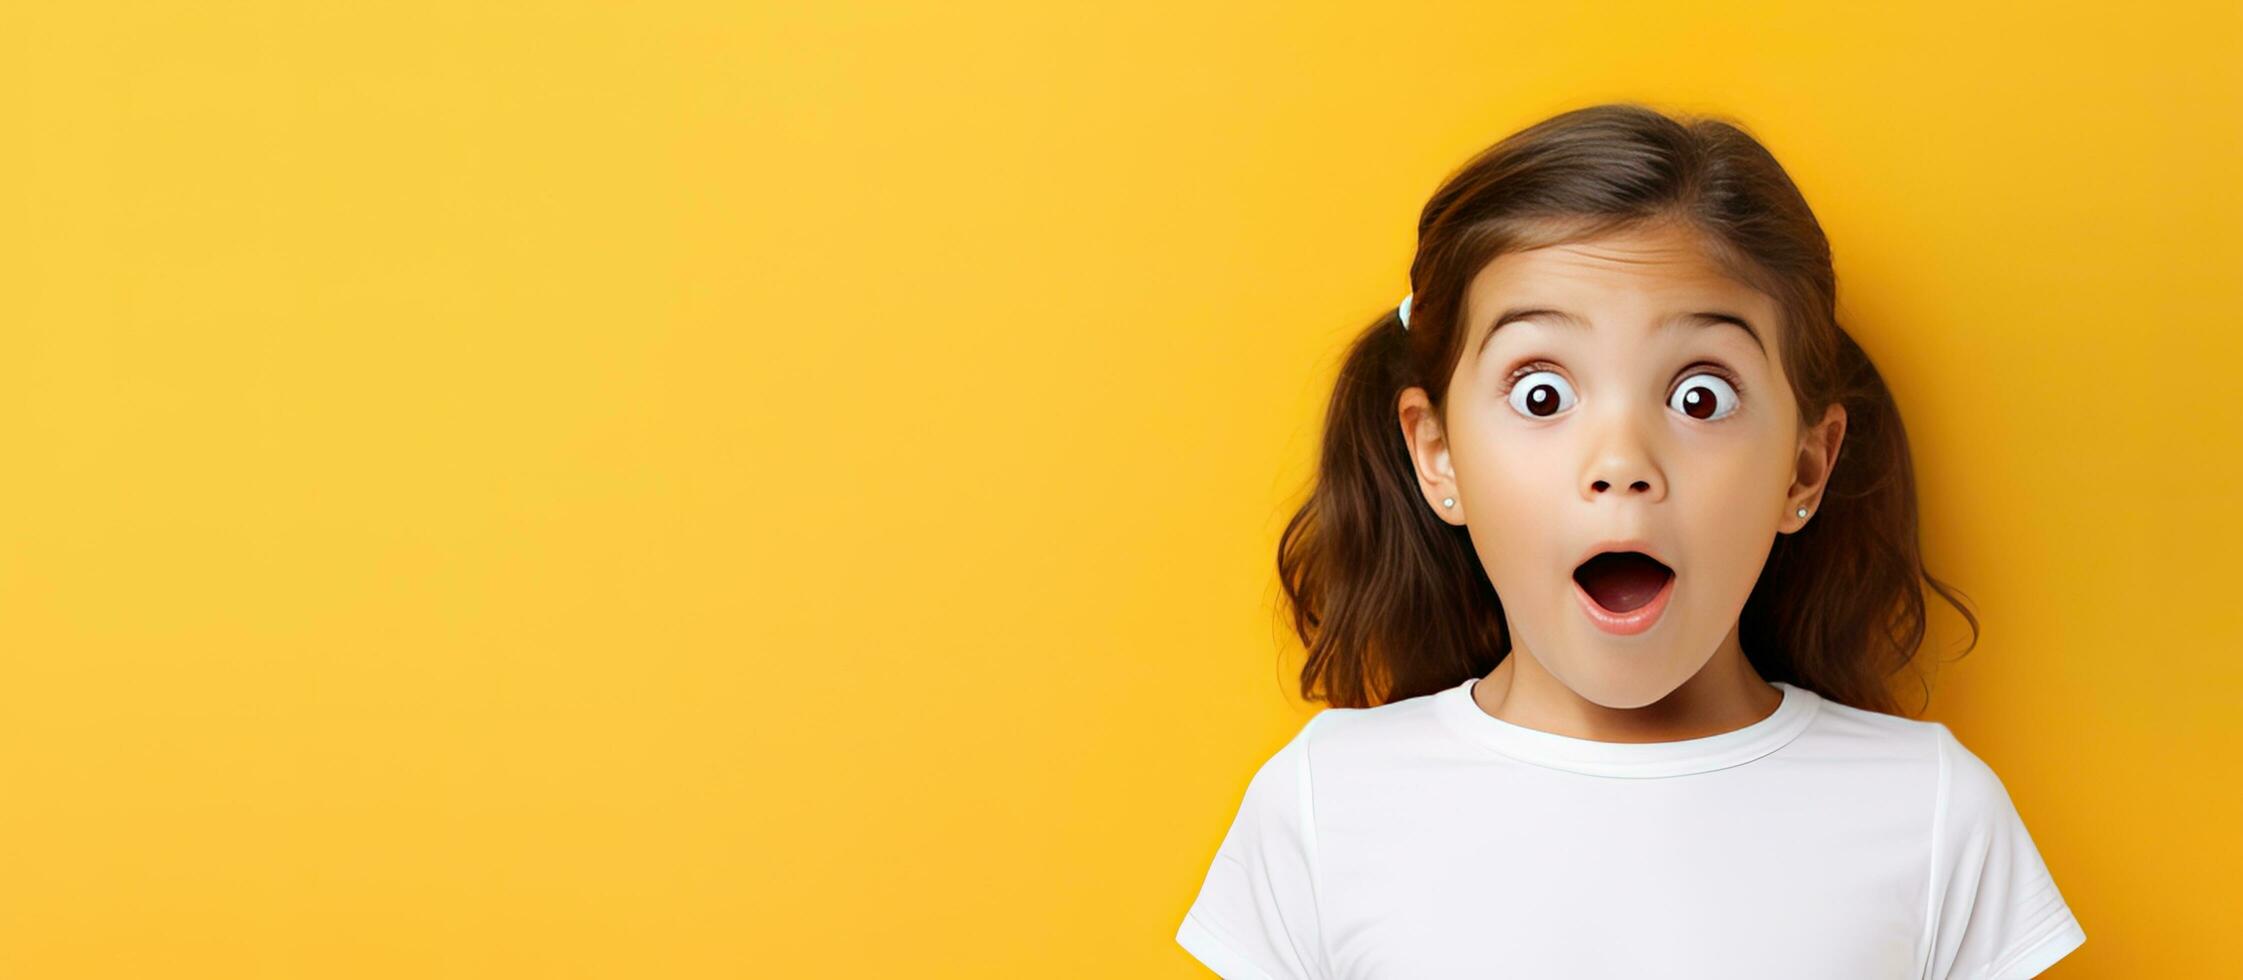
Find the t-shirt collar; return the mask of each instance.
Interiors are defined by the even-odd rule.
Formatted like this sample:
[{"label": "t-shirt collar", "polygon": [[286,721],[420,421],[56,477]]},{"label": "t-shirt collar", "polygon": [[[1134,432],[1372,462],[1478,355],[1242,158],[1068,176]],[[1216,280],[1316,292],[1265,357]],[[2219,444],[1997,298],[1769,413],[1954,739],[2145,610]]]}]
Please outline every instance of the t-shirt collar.
[{"label": "t-shirt collar", "polygon": [[1546,767],[1599,776],[1652,777],[1700,773],[1745,764],[1775,751],[1804,731],[1818,711],[1822,698],[1813,691],[1781,681],[1772,682],[1784,695],[1774,713],[1742,728],[1705,737],[1675,741],[1643,743],[1604,742],[1562,735],[1516,725],[1485,713],[1472,698],[1473,687],[1481,678],[1475,677],[1435,694],[1435,710],[1446,724],[1463,736],[1514,759]]}]

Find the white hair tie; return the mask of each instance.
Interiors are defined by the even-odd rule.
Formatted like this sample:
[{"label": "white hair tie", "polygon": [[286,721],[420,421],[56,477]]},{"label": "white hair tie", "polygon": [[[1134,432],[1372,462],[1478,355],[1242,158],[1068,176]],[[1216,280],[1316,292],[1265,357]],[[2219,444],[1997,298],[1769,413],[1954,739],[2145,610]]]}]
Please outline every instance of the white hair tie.
[{"label": "white hair tie", "polygon": [[1412,300],[1414,296],[1414,291],[1403,298],[1400,302],[1398,308],[1398,315],[1403,329],[1407,331]]}]

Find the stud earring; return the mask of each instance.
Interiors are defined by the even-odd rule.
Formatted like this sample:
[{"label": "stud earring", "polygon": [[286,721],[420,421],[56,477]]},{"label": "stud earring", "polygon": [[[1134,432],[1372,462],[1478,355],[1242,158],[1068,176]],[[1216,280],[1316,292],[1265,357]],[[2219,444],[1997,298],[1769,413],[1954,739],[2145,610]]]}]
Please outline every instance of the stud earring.
[{"label": "stud earring", "polygon": [[1808,510],[1804,507],[1800,507],[1795,511],[1796,517],[1805,518],[1808,516]]},{"label": "stud earring", "polygon": [[1443,506],[1453,508],[1455,502],[1454,498],[1443,498]]}]

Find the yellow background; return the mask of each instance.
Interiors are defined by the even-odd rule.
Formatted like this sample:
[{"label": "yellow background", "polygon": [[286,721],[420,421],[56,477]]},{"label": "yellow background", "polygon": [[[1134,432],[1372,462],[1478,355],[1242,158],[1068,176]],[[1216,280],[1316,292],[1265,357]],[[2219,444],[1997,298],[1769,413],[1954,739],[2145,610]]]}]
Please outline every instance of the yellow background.
[{"label": "yellow background", "polygon": [[[1304,483],[1340,344],[1400,297],[1422,200],[1470,152],[1552,112],[1610,98],[1734,114],[1788,164],[1835,242],[1845,318],[1893,383],[1913,431],[1932,571],[1969,592],[1987,624],[1983,645],[1942,672],[1929,708],[2000,772],[2091,939],[2054,976],[2207,976],[2243,973],[2232,933],[2243,821],[2243,622],[2235,599],[2243,246],[2243,7],[2224,1],[2167,5],[1581,5],[818,4],[21,4],[0,17],[6,253],[0,263],[0,441],[8,456],[0,562],[0,976],[25,977],[1205,976],[1171,940],[1251,772],[1310,712],[1287,693],[1297,658],[1275,615],[1274,542]],[[1931,656],[1960,648],[1961,620],[1939,606]]]}]

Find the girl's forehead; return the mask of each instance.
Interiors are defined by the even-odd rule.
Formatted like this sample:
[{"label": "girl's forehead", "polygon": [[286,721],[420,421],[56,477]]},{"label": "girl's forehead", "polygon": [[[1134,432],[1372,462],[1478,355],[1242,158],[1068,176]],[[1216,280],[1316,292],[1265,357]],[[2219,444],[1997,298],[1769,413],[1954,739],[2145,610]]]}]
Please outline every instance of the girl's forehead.
[{"label": "girl's forehead", "polygon": [[1594,324],[1609,317],[1664,316],[1684,308],[1730,308],[1755,319],[1773,323],[1777,302],[1751,285],[1734,278],[1713,255],[1687,237],[1639,234],[1560,244],[1499,255],[1484,266],[1471,282],[1466,299],[1468,322],[1477,328],[1502,308],[1524,305],[1547,306],[1565,310]]}]

